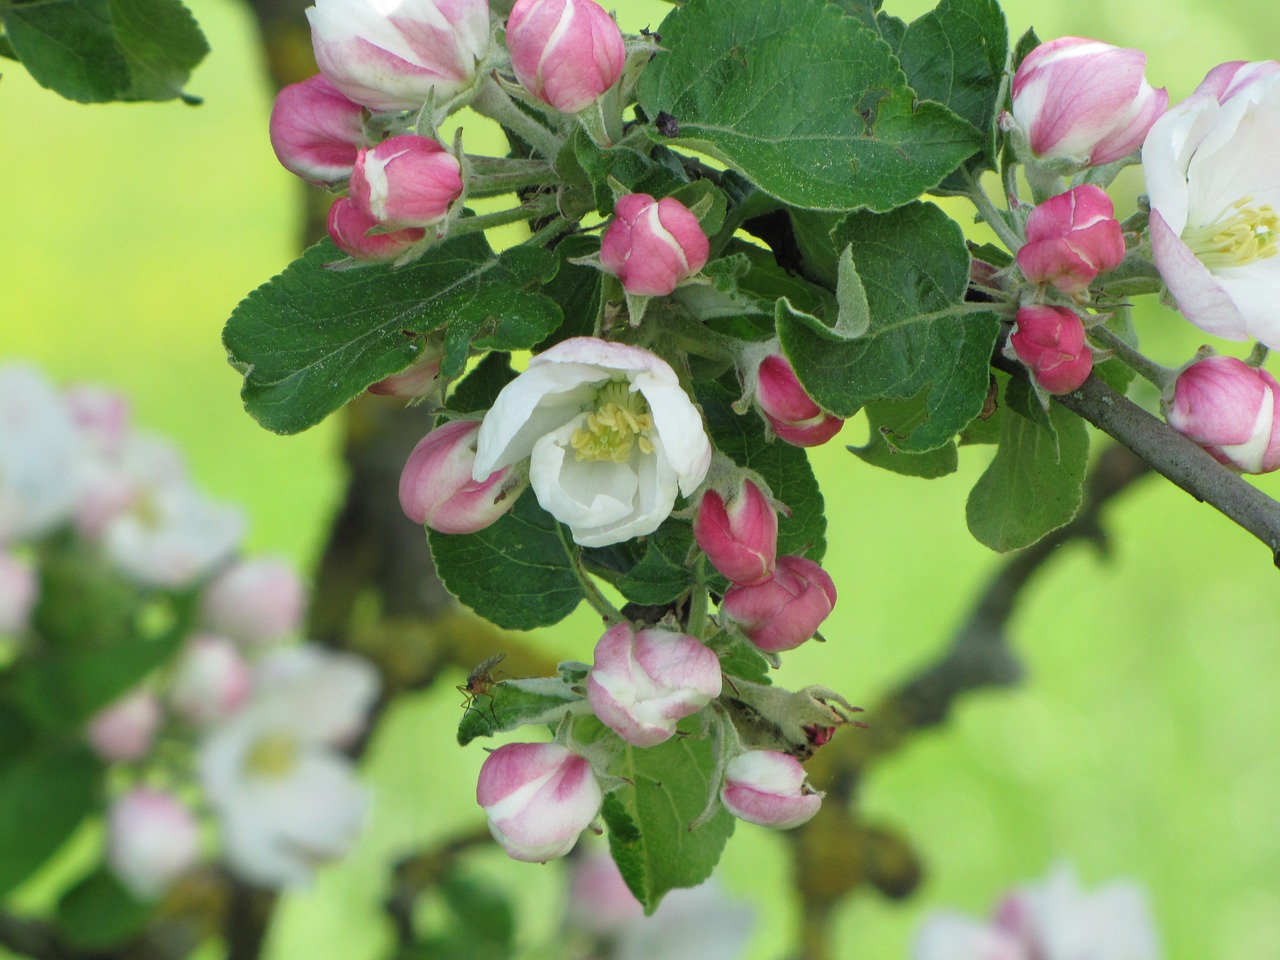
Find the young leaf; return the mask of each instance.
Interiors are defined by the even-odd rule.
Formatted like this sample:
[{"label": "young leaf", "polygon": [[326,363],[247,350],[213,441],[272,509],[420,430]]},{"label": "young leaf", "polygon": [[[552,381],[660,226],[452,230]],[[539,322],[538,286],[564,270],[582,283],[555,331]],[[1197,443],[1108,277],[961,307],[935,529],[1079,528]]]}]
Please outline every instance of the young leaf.
[{"label": "young leaf", "polygon": [[755,182],[762,190],[793,206],[826,210],[866,208],[884,211],[908,202],[937,183],[983,145],[979,131],[939,103],[918,101],[888,44],[862,23],[820,0],[691,0],[668,15],[659,29],[665,50],[647,67],[638,89],[641,106],[650,118],[664,112],[676,118],[680,128],[675,142],[709,153]]},{"label": "young leaf", "polygon": [[458,744],[465,746],[478,736],[490,736],[526,725],[555,723],[574,705],[583,701],[583,697],[559,677],[535,677],[500,681],[491,685],[487,691],[478,693],[468,702],[457,732]]},{"label": "young leaf", "polygon": [[861,447],[849,446],[851,452],[867,463],[899,474],[931,479],[954,473],[958,465],[958,455],[955,442],[951,442],[922,453],[913,453],[901,450],[897,444],[898,439],[909,434],[927,418],[923,394],[908,400],[879,400],[868,403],[865,408],[871,431],[868,442]]},{"label": "young leaf", "polygon": [[365,267],[335,272],[326,266],[342,257],[329,240],[316,244],[281,274],[253,292],[234,311],[222,335],[230,362],[245,375],[242,395],[247,411],[265,427],[278,433],[295,433],[315,424],[377,381],[406,368],[416,359],[415,340],[424,332],[445,328],[444,376],[460,374],[471,348],[508,351],[531,348],[559,325],[563,317],[554,301],[528,288],[552,276],[558,262],[552,252],[520,245],[495,256],[483,235],[473,232],[444,242],[404,268]]},{"label": "young leaf", "polygon": [[464,604],[501,628],[526,630],[557,623],[574,610],[582,598],[582,590],[569,551],[578,549],[550,515],[539,506],[532,490],[526,490],[511,512],[486,529],[473,534],[445,534],[429,531],[432,554],[444,585]]},{"label": "young leaf", "polygon": [[850,341],[814,317],[797,312],[781,301],[776,323],[782,347],[807,391],[823,408],[839,416],[850,417],[869,401],[880,399],[908,399],[924,392],[926,417],[915,429],[895,441],[903,451],[921,452],[945,445],[982,410],[989,382],[989,363],[1000,325],[994,314],[962,302],[968,284],[969,257],[960,227],[932,204],[916,203],[883,215],[864,213],[850,215],[835,232],[837,246],[852,245],[853,258],[871,309],[871,324],[865,336]]},{"label": "young leaf", "polygon": [[1044,424],[1015,412],[1015,404],[1007,400],[1001,421],[1001,435],[996,455],[969,495],[966,511],[969,528],[977,540],[994,550],[1004,552],[1025,547],[1069,522],[1080,508],[1088,450],[1088,434],[1084,421],[1057,404],[1051,404]]},{"label": "young leaf", "polygon": [[708,878],[735,826],[734,818],[722,808],[692,832],[688,826],[702,813],[708,800],[713,763],[710,739],[679,735],[649,749],[627,746],[609,772],[630,782],[605,796],[602,814],[608,827],[611,852],[630,890],[651,915],[665,894],[675,888],[695,886]]}]

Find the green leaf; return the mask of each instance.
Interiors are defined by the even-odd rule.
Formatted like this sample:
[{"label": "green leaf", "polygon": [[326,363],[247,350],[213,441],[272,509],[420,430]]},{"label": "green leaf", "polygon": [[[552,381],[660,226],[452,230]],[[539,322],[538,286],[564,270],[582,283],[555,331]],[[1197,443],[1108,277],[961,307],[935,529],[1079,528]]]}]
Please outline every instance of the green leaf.
[{"label": "green leaf", "polygon": [[100,766],[86,746],[72,743],[60,745],[40,744],[0,769],[0,849],[5,853],[0,859],[0,896],[10,892],[56,852],[72,832],[98,803]]},{"label": "green leaf", "polygon": [[491,685],[487,691],[476,693],[467,705],[457,731],[457,741],[463,747],[479,736],[488,737],[529,724],[545,724],[557,722],[571,706],[583,700],[583,695],[559,677],[547,678],[526,678],[500,681]]},{"label": "green leaf", "polygon": [[342,257],[328,239],[316,245],[279,275],[249,295],[234,311],[222,335],[230,362],[246,377],[241,394],[248,412],[266,428],[282,433],[294,433],[316,424],[372,384],[409,366],[417,357],[417,339],[426,332],[444,328],[445,353],[441,373],[451,377],[463,371],[470,348],[508,351],[527,349],[544,339],[563,319],[554,301],[529,289],[550,278],[558,262],[552,252],[520,245],[495,256],[483,235],[474,232],[443,242],[417,261],[396,270],[376,265],[336,271],[326,266]]},{"label": "green leaf", "polygon": [[30,0],[0,6],[0,16],[11,48],[37,82],[67,98],[81,102],[102,102],[116,100],[166,100],[181,96],[190,73],[208,51],[207,43],[190,12],[177,0]]},{"label": "green leaf", "polygon": [[611,583],[630,601],[644,605],[660,606],[671,603],[693,585],[693,573],[687,561],[693,545],[691,526],[684,521],[669,518],[653,533],[639,541],[617,546],[622,549],[600,548],[584,550],[583,556],[593,572]]},{"label": "green leaf", "polygon": [[19,59],[16,53],[13,49],[6,35],[0,34],[0,57],[16,61]]},{"label": "green leaf", "polygon": [[779,515],[778,555],[802,554],[819,561],[824,554],[826,522],[823,497],[804,450],[780,441],[765,443],[762,421],[754,411],[738,416],[730,406],[735,399],[730,392],[715,384],[699,385],[698,395],[715,448],[742,466],[759,474],[770,487],[774,496],[791,510],[790,516]]},{"label": "green leaf", "polygon": [[464,604],[501,628],[526,630],[557,623],[574,610],[582,598],[582,589],[568,552],[577,549],[555,520],[539,506],[530,488],[518,500],[513,511],[485,529],[473,534],[444,534],[429,530],[430,548],[444,585]]},{"label": "green leaf", "polygon": [[1088,434],[1084,421],[1056,403],[1051,405],[1042,423],[1018,413],[1018,406],[1034,405],[1039,410],[1036,399],[1016,396],[1030,392],[1020,381],[1009,380],[998,452],[969,495],[966,512],[969,528],[978,541],[1001,553],[1027,546],[1072,520],[1081,505],[1088,449]]},{"label": "green leaf", "polygon": [[[722,806],[694,831],[688,827],[703,812],[708,799],[713,766],[711,744],[709,739],[680,735],[649,749],[627,745],[609,772],[630,782],[606,795],[602,812],[609,831],[610,850],[630,890],[651,915],[664,895],[672,889],[695,886],[710,876],[734,827],[734,819]],[[681,727],[697,726],[686,721]]]},{"label": "green leaf", "polygon": [[764,191],[793,206],[817,209],[893,209],[927,191],[983,145],[978,130],[943,106],[917,100],[888,44],[854,18],[819,0],[691,0],[667,16],[659,29],[667,53],[659,53],[640,79],[639,100],[648,117],[664,111],[679,120],[678,143],[710,154],[754,181]]},{"label": "green leaf", "polygon": [[1008,39],[1005,18],[996,0],[942,0],[935,10],[922,16],[908,26],[897,53],[910,84],[920,97],[943,104],[984,134],[982,155],[969,163],[971,167],[995,168],[997,100],[1008,54]]},{"label": "green leaf", "polygon": [[543,285],[542,292],[559,306],[565,320],[551,334],[537,345],[540,352],[565,339],[593,335],[602,309],[601,293],[604,274],[596,267],[570,262],[599,254],[600,237],[576,235],[565,238],[557,246],[555,252],[560,259],[560,266],[554,277]]},{"label": "green leaf", "polygon": [[126,643],[133,637],[137,613],[143,601],[140,589],[108,561],[103,554],[82,540],[68,537],[51,539],[41,547],[39,562],[40,584],[39,598],[33,614],[33,625],[37,634],[61,651]]},{"label": "green leaf", "polygon": [[486,412],[493,404],[498,394],[517,375],[510,365],[510,353],[495,351],[486,355],[449,395],[447,406],[450,410],[460,413]]},{"label": "green leaf", "polygon": [[953,441],[922,453],[913,453],[902,450],[898,445],[898,439],[909,434],[927,418],[923,394],[910,399],[901,401],[879,400],[868,403],[865,408],[871,431],[867,445],[847,448],[866,463],[900,474],[931,479],[947,475],[957,470],[958,458],[956,445]]},{"label": "green leaf", "polygon": [[839,416],[850,417],[869,401],[883,399],[906,400],[924,393],[926,419],[895,442],[902,451],[921,452],[945,445],[982,410],[989,382],[989,363],[1000,325],[995,315],[962,302],[968,283],[969,257],[960,227],[932,204],[916,203],[884,215],[851,214],[836,231],[837,247],[852,244],[853,258],[871,309],[871,323],[866,336],[851,341],[813,317],[796,311],[782,301],[776,323],[783,350],[807,391],[823,408]]},{"label": "green leaf", "polygon": [[135,898],[110,869],[103,865],[64,893],[56,906],[55,921],[59,932],[71,946],[84,950],[100,949],[121,943],[139,930],[151,914],[151,905]]}]

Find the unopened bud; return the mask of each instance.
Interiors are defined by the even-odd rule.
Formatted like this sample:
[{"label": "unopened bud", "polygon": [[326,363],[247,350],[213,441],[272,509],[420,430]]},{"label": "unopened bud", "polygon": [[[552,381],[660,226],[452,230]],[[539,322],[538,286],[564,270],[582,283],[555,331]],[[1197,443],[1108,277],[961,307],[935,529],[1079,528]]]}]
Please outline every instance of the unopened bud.
[{"label": "unopened bud", "polygon": [[625,63],[625,47],[618,25],[601,6],[591,0],[517,0],[507,21],[506,39],[516,77],[527,90],[562,113],[577,113],[590,105],[619,79]]},{"label": "unopened bud", "polygon": [[282,166],[303,179],[316,184],[336,183],[350,177],[359,150],[364,143],[363,108],[343,95],[321,74],[285,87],[276,95],[269,122],[269,135],[273,149]]},{"label": "unopened bud", "polygon": [[148,788],[136,788],[113,803],[107,814],[107,863],[134,895],[143,900],[155,899],[179,876],[196,864],[200,853],[198,824],[192,813],[171,794]]},{"label": "unopened bud", "polygon": [[1104,191],[1094,185],[1081,185],[1047,200],[1032,211],[1026,225],[1026,243],[1017,252],[1017,263],[1025,277],[1034,284],[1050,284],[1069,296],[1083,292],[1097,275],[1115,269],[1124,258],[1125,248],[1121,227],[1113,215],[1113,203]]},{"label": "unopened bud", "polygon": [[476,437],[480,428],[480,422],[459,420],[443,424],[426,435],[411,452],[400,478],[399,495],[402,509],[409,519],[442,533],[474,533],[491,525],[512,508],[528,480],[510,466],[490,473],[483,481],[472,480],[476,451]]},{"label": "unopened bud", "polygon": [[38,597],[39,587],[37,575],[32,568],[0,548],[0,636],[20,633],[26,629]]},{"label": "unopened bud", "polygon": [[731,586],[721,601],[721,610],[758,648],[766,652],[779,652],[795,648],[811,638],[830,613],[836,601],[836,590],[832,579],[816,562],[800,556],[784,556],[777,560],[774,576],[760,584]]},{"label": "unopened bud", "polygon": [[436,224],[447,216],[450,207],[462,193],[463,186],[459,161],[434,139],[405,133],[359,151],[351,176],[349,197],[353,204],[385,226],[395,228],[420,228]]},{"label": "unopened bud", "polygon": [[340,197],[331,205],[327,225],[329,236],[338,248],[355,259],[367,261],[389,261],[397,258],[423,239],[426,231],[416,228],[405,229],[384,233],[368,234],[369,230],[379,226],[379,222],[367,213],[359,209],[346,197]]},{"label": "unopened bud", "polygon": [[1016,356],[1029,370],[1038,385],[1050,394],[1063,395],[1078,389],[1091,373],[1093,362],[1092,353],[1086,342],[1084,326],[1079,316],[1069,308],[1037,305],[1018,309],[1016,316],[1016,328],[1009,341]]},{"label": "unopened bud", "polygon": [[1177,377],[1171,402],[1164,405],[1168,424],[1202,447],[1220,462],[1240,472],[1259,474],[1273,471],[1280,467],[1280,384],[1266,371],[1252,367],[1233,357],[1211,356],[1191,364]]},{"label": "unopened bud", "polygon": [[669,197],[656,201],[648,194],[629,194],[616,201],[614,217],[602,237],[600,260],[603,268],[619,278],[626,292],[640,296],[664,296],[670,294],[681,281],[701,270],[709,255],[709,242],[696,217],[679,201]]},{"label": "unopened bud", "polygon": [[146,689],[138,688],[127,694],[97,713],[89,722],[86,732],[87,741],[99,757],[108,762],[136,760],[146,755],[150,749],[162,718],[162,708],[156,696]]},{"label": "unopened bud", "polygon": [[843,420],[823,411],[804,390],[788,361],[780,355],[774,354],[765,358],[759,365],[756,398],[761,411],[779,438],[795,446],[812,447],[825,443],[838,433],[843,425]]},{"label": "unopened bud", "polygon": [[169,699],[177,713],[197,726],[204,726],[227,719],[242,707],[250,694],[251,676],[249,668],[232,641],[224,637],[206,634],[192,638],[177,665],[173,676]]},{"label": "unopened bud", "polygon": [[307,593],[295,569],[283,560],[260,558],[237,563],[216,578],[203,593],[201,607],[202,621],[211,631],[248,645],[266,645],[298,630],[301,624]]},{"label": "unopened bud", "polygon": [[782,752],[763,750],[753,750],[738,755],[727,763],[720,798],[730,813],[742,820],[775,829],[789,829],[800,825],[812,818],[821,806],[822,794],[812,789],[806,782],[804,769],[796,759]]},{"label": "unopened bud", "polygon": [[766,496],[753,481],[744,480],[739,483],[738,491],[726,502],[716,490],[708,490],[701,500],[693,526],[695,540],[715,569],[736,584],[756,584],[768,579],[773,573],[776,558],[778,521],[776,512]]},{"label": "unopened bud", "polygon": [[422,357],[409,367],[370,386],[368,390],[371,394],[416,399],[433,397],[441,391],[440,369],[442,356],[440,350],[427,348]]}]

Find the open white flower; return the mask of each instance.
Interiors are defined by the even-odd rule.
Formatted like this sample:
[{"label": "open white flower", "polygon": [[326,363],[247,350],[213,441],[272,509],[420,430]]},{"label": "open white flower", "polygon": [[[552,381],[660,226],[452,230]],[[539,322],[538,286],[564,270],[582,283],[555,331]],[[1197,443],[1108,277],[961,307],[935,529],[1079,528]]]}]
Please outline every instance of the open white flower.
[{"label": "open white flower", "polygon": [[1253,337],[1273,348],[1280,347],[1280,314],[1275,307],[1280,290],[1280,167],[1275,160],[1280,137],[1280,74],[1261,65],[1244,65],[1225,83],[1221,68],[1215,68],[1191,96],[1170,110],[1153,125],[1143,146],[1142,157],[1151,206],[1150,229],[1155,263],[1180,311],[1201,330],[1235,341]]},{"label": "open white flower", "polygon": [[526,370],[502,390],[479,430],[473,476],[481,481],[494,471],[529,457],[531,484],[542,507],[571,529],[574,540],[582,546],[603,546],[653,532],[670,514],[678,492],[689,497],[702,482],[710,465],[711,449],[701,418],[670,366],[656,355],[636,347],[586,337],[567,340],[534,357]]},{"label": "open white flower", "polygon": [[82,443],[71,414],[60,397],[41,373],[27,366],[13,364],[0,367],[0,545],[43,534],[70,518],[77,495],[77,466],[82,453]]},{"label": "open white flower", "polygon": [[254,883],[274,887],[308,884],[317,865],[345,854],[364,820],[368,804],[367,791],[356,781],[350,761],[335,749],[361,731],[378,688],[377,677],[368,663],[352,655],[330,653],[306,645],[269,654],[255,669],[251,699],[231,720],[211,733],[200,747],[200,774],[205,791],[220,823],[224,857],[232,872]]}]

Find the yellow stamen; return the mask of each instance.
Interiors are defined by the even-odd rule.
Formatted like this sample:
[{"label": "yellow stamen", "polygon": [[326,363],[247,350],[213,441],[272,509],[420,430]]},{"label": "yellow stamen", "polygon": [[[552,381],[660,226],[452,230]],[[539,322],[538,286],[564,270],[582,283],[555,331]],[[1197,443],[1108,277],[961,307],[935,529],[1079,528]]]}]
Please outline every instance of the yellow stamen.
[{"label": "yellow stamen", "polygon": [[287,735],[277,733],[264,736],[258,740],[248,752],[244,764],[245,772],[252,775],[276,778],[281,778],[290,774],[297,764],[297,742]]},{"label": "yellow stamen", "polygon": [[1276,255],[1280,250],[1280,217],[1269,204],[1250,206],[1253,197],[1244,197],[1232,205],[1231,211],[1215,221],[1200,227],[1189,227],[1183,231],[1182,240],[1209,270],[1244,265]]},{"label": "yellow stamen", "polygon": [[643,454],[652,454],[654,448],[649,436],[654,426],[647,403],[639,392],[631,393],[629,385],[623,381],[611,381],[600,390],[596,400],[596,409],[587,415],[585,426],[575,430],[570,440],[578,461],[609,461],[622,464],[630,458],[634,446],[638,446]]}]

